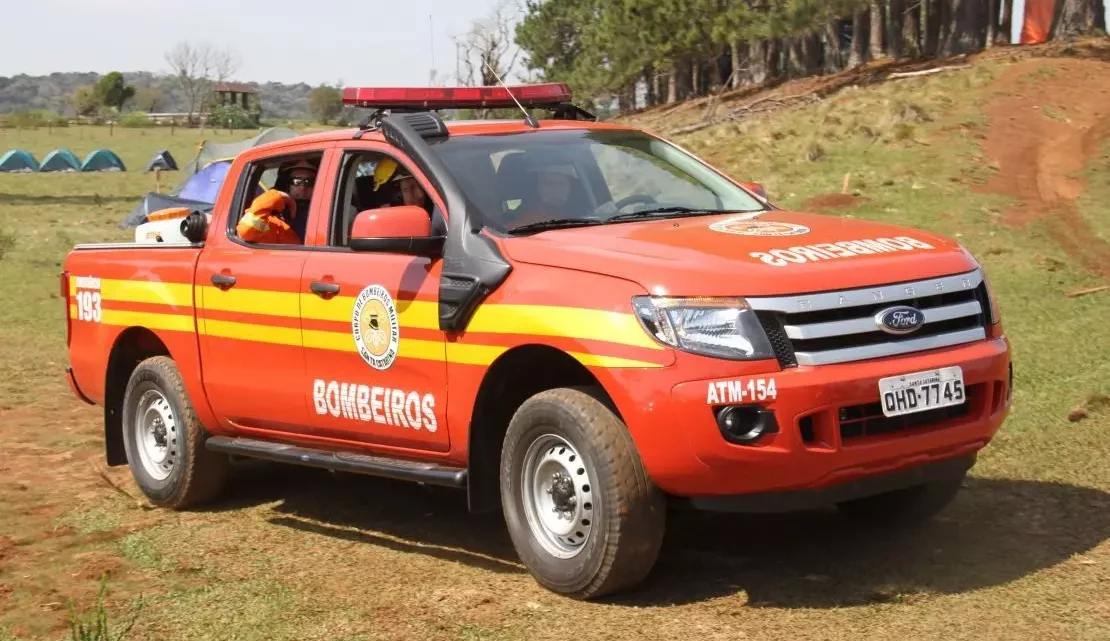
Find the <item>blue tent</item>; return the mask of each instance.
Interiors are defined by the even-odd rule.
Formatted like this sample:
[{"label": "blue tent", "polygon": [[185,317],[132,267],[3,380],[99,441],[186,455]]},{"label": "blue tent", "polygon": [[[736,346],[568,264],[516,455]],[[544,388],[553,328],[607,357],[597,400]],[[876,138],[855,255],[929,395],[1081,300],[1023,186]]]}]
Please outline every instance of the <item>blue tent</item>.
[{"label": "blue tent", "polygon": [[119,224],[119,228],[133,228],[147,221],[149,214],[159,210],[175,207],[187,207],[192,210],[207,213],[212,211],[213,207],[212,203],[184,199],[168,195],[158,194],[150,191],[144,198]]},{"label": "blue tent", "polygon": [[52,151],[46,155],[39,169],[40,172],[59,172],[80,171],[81,163],[73,153],[67,149],[61,148]]},{"label": "blue tent", "polygon": [[210,203],[214,203],[217,197],[231,164],[231,160],[214,162],[208,165],[190,177],[175,195],[179,198]]},{"label": "blue tent", "polygon": [[0,172],[34,172],[39,170],[39,164],[32,154],[24,150],[17,149],[6,152],[0,159]]},{"label": "blue tent", "polygon": [[102,171],[126,171],[124,164],[117,154],[110,150],[106,149],[99,149],[92,152],[86,157],[81,166],[81,171],[85,172]]}]

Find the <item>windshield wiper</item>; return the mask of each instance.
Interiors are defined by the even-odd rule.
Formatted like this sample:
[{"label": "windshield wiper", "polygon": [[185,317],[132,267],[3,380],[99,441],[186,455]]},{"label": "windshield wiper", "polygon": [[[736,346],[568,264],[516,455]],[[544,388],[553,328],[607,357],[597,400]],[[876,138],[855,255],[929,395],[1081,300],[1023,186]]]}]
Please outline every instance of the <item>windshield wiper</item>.
[{"label": "windshield wiper", "polygon": [[616,215],[607,219],[607,222],[638,219],[642,218],[663,217],[674,214],[691,215],[726,214],[739,213],[753,213],[746,210],[708,209],[694,208],[679,206],[669,206]]},{"label": "windshield wiper", "polygon": [[518,233],[538,231],[553,229],[579,227],[594,225],[606,222],[605,220],[594,218],[557,218],[513,227],[508,229],[508,233]]}]

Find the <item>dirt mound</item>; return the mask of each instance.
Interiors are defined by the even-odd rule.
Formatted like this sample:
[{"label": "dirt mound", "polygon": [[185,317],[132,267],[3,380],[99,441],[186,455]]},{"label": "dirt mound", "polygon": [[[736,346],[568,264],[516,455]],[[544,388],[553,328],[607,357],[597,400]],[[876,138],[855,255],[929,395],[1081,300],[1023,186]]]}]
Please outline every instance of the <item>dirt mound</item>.
[{"label": "dirt mound", "polygon": [[1110,137],[1110,64],[1092,60],[1031,60],[1018,62],[995,86],[998,96],[986,109],[991,125],[983,147],[999,168],[999,173],[980,189],[985,192],[1017,197],[1022,201],[1008,210],[1005,219],[1008,224],[1021,227],[1033,221],[1048,219],[1050,233],[1068,252],[1090,270],[1104,278],[1110,278],[1110,244],[1096,238],[1076,207],[1076,200],[1085,188],[1084,182],[1075,176]]},{"label": "dirt mound", "polygon": [[847,194],[830,193],[816,196],[809,199],[804,202],[801,209],[805,211],[820,212],[839,210],[852,208],[869,201],[870,199],[866,197]]}]

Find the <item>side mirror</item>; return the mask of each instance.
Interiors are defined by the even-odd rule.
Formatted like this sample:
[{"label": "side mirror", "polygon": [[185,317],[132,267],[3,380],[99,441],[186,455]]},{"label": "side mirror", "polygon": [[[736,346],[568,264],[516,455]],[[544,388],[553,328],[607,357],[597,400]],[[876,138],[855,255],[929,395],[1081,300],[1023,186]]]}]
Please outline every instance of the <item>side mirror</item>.
[{"label": "side mirror", "polygon": [[753,192],[758,195],[765,200],[769,199],[764,188],[760,183],[754,182],[741,182],[740,184],[745,188]]},{"label": "side mirror", "polygon": [[361,211],[357,214],[351,229],[349,245],[355,251],[398,253],[434,257],[441,256],[445,236],[431,236],[431,223],[429,214],[422,208],[417,206],[398,206]]}]

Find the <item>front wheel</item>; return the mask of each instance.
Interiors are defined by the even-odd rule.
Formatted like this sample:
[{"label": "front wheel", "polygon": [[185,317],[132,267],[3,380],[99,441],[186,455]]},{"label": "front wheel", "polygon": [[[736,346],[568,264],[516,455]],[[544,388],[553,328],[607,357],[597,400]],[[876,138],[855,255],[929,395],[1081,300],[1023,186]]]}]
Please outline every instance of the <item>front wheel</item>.
[{"label": "front wheel", "polygon": [[555,592],[584,599],[606,595],[636,585],[646,577],[659,554],[665,527],[665,498],[647,476],[627,428],[609,408],[588,393],[574,389],[560,388],[539,393],[522,404],[511,421],[503,445],[500,476],[503,511],[514,546],[522,561],[540,584]]},{"label": "front wheel", "polygon": [[203,444],[207,434],[196,415],[185,389],[184,382],[173,360],[163,355],[142,361],[133,372],[125,390],[122,411],[123,437],[126,454],[135,482],[149,500],[157,506],[179,509],[206,501],[216,496],[224,485],[229,463],[226,455],[207,450]]}]

